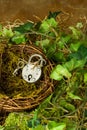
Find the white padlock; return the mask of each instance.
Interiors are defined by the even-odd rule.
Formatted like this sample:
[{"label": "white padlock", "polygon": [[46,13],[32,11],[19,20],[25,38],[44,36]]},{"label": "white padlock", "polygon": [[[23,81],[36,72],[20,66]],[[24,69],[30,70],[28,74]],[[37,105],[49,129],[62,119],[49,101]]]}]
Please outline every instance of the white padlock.
[{"label": "white padlock", "polygon": [[[45,58],[44,60],[42,56],[38,54],[33,54],[35,55],[32,55],[29,59],[28,63],[23,67],[22,71],[22,75],[23,79],[29,83],[33,83],[39,80],[41,76],[42,72],[42,68],[41,68],[45,62],[46,65],[46,63]],[[35,57],[39,57],[39,61],[38,59],[37,61],[32,63],[33,62],[31,62],[33,58],[37,58]]]}]

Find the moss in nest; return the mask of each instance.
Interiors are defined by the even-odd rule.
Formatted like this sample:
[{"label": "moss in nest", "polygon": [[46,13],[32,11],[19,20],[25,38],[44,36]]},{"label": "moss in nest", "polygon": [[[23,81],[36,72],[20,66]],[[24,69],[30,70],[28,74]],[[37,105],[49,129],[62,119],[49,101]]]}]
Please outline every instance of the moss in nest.
[{"label": "moss in nest", "polygon": [[[43,69],[43,73],[41,77],[41,81],[38,82],[40,83],[37,82],[33,84],[30,84],[28,83],[23,79],[21,74],[22,70],[21,68],[18,72],[18,75],[16,76],[13,75],[14,70],[17,68],[18,61],[20,57],[20,54],[18,53],[14,53],[14,50],[10,50],[8,46],[3,54],[2,59],[3,57],[2,67],[1,86],[6,95],[12,98],[15,97],[13,98],[24,97],[30,97],[28,96],[34,97],[32,96],[36,94],[37,97],[37,95],[41,90],[44,84],[42,81],[42,80],[46,79],[47,68],[48,69],[46,65]],[[24,59],[26,57],[26,53],[25,55],[23,54],[22,53],[21,58]],[[24,55],[25,57],[23,57]],[[41,87],[40,85],[41,83]]]}]

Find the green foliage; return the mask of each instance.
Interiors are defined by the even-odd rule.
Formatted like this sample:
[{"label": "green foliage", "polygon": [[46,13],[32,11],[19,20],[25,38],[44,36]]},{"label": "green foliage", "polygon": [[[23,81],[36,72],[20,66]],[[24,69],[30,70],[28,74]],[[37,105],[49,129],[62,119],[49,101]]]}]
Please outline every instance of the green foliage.
[{"label": "green foliage", "polygon": [[8,130],[12,130],[10,129],[15,130],[17,129],[18,130],[29,130],[27,123],[28,117],[27,118],[26,114],[22,113],[18,114],[19,113],[10,113],[5,122],[5,129]]},{"label": "green foliage", "polygon": [[50,121],[48,124],[48,130],[64,130],[66,128],[66,124],[64,123],[58,123],[54,121]]},{"label": "green foliage", "polygon": [[63,76],[69,79],[71,77],[71,73],[67,70],[68,69],[64,67],[61,65],[57,65],[53,70],[50,76],[52,79],[59,80],[63,79]]},{"label": "green foliage", "polygon": [[83,24],[78,23],[80,24],[75,25],[77,26],[75,27],[70,26],[69,28],[72,32],[72,36],[74,39],[78,39],[82,36],[82,32],[79,28],[83,27],[81,25]]},{"label": "green foliage", "polygon": [[69,42],[71,38],[71,36],[69,35],[64,36],[66,35],[62,36],[61,36],[59,41],[57,42],[58,48],[63,49]]},{"label": "green foliage", "polygon": [[18,33],[20,32],[15,32],[15,34],[12,38],[11,41],[17,44],[25,43],[26,40],[24,34]]},{"label": "green foliage", "polygon": [[62,11],[58,11],[52,12],[50,11],[47,18],[49,19],[52,18],[56,18],[61,12]]},{"label": "green foliage", "polygon": [[59,103],[60,105],[61,106],[65,108],[66,110],[70,111],[74,111],[75,110],[75,106],[72,104],[68,102],[64,99],[61,99]]},{"label": "green foliage", "polygon": [[86,60],[85,59],[79,60],[78,60],[74,58],[72,58],[72,59],[64,64],[62,65],[65,67],[70,71],[71,71],[77,68],[83,68],[86,62]]},{"label": "green foliage", "polygon": [[69,55],[71,58],[75,58],[80,60],[81,59],[87,59],[87,47],[86,47],[83,45],[81,45],[76,52],[74,52]]},{"label": "green foliage", "polygon": [[[36,23],[30,22],[28,22],[17,27],[11,28],[2,27],[2,25],[0,25],[0,37],[3,39],[8,38],[8,43],[15,44],[21,44],[27,42],[25,41],[29,41],[38,47],[39,47],[43,50],[47,57],[54,65],[54,67],[50,75],[50,79],[58,81],[54,87],[55,89],[53,94],[48,97],[40,104],[38,108],[34,110],[31,114],[33,116],[29,116],[29,113],[10,113],[5,122],[5,123],[4,127],[0,126],[1,130],[7,129],[6,130],[38,130],[78,130],[82,122],[84,123],[86,121],[80,121],[83,115],[87,116],[87,112],[85,110],[85,114],[81,115],[82,113],[83,112],[80,113],[81,106],[80,105],[80,110],[78,105],[82,103],[85,104],[86,99],[87,100],[86,96],[87,74],[87,40],[86,36],[87,35],[82,32],[83,24],[81,23],[77,23],[76,27],[70,26],[69,29],[69,33],[62,32],[60,27],[59,26],[58,21],[56,21],[56,17],[60,14],[60,10],[59,12],[50,12],[48,16],[48,17],[43,20]],[[79,112],[79,117],[78,115]]]},{"label": "green foliage", "polygon": [[66,130],[76,130],[77,126],[76,122],[71,120],[67,118],[64,118],[63,121],[64,122],[68,125],[66,125]]},{"label": "green foliage", "polygon": [[82,100],[79,96],[75,95],[74,94],[70,92],[69,94],[68,92],[68,96],[72,99],[77,100],[75,99]]},{"label": "green foliage", "polygon": [[3,37],[10,38],[14,35],[11,28],[7,29],[8,28],[3,28],[2,35]]},{"label": "green foliage", "polygon": [[48,39],[47,39],[40,41],[36,41],[35,45],[40,46],[44,51],[46,54],[48,47],[49,49],[50,40]]},{"label": "green foliage", "polygon": [[4,127],[0,125],[0,130],[4,130]]},{"label": "green foliage", "polygon": [[13,30],[17,32],[23,33],[23,34],[28,32],[29,31],[33,28],[34,24],[33,22],[28,22],[24,24],[17,27],[13,27],[15,28]]},{"label": "green foliage", "polygon": [[44,127],[45,126],[39,125],[37,127],[32,130],[44,130],[46,128]]},{"label": "green foliage", "polygon": [[52,28],[56,28],[58,24],[54,18],[49,18],[51,19],[46,19],[42,21],[41,26],[40,24],[39,32],[44,33],[48,33],[53,30],[52,29]]},{"label": "green foliage", "polygon": [[78,51],[79,46],[80,48],[81,42],[76,41],[78,42],[74,43],[71,43],[70,48],[71,51],[73,52]]}]

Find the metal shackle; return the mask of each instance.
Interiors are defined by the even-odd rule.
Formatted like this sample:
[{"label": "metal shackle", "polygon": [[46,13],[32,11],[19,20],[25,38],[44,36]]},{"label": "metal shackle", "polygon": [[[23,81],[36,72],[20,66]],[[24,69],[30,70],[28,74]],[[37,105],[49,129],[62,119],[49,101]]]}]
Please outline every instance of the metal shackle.
[{"label": "metal shackle", "polygon": [[40,54],[34,54],[32,55],[31,55],[28,62],[29,64],[33,62],[30,61],[35,57],[39,57],[39,60],[34,63],[41,61],[40,62],[40,64],[39,64],[42,68],[43,64],[43,61],[45,65],[46,64],[46,60],[44,59],[43,58]]}]

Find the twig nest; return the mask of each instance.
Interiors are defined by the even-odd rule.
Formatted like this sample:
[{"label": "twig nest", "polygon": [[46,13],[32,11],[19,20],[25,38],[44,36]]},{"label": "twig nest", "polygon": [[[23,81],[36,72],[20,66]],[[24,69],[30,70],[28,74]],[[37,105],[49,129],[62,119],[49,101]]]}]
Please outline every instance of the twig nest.
[{"label": "twig nest", "polygon": [[[3,92],[4,94],[4,98],[2,95],[2,99],[0,96],[0,107],[1,111],[2,109],[9,112],[14,111],[19,111],[29,109],[31,109],[35,107],[40,104],[41,101],[53,92],[53,88],[54,84],[52,80],[50,78],[50,73],[52,69],[52,63],[50,62],[42,51],[36,47],[32,45],[11,45],[13,46],[9,46],[5,47],[4,51],[2,54],[2,62],[0,63],[1,69],[1,75],[0,84],[1,84],[0,88]],[[36,82],[32,82],[30,83],[25,80],[22,75],[22,72],[23,68],[19,69],[17,74],[15,77],[13,74],[14,70],[17,68],[18,60],[21,59],[25,62],[27,62],[32,55],[34,55],[35,54],[40,55],[46,61],[46,65],[44,65],[41,69],[41,75]],[[29,69],[28,73],[30,71]]]}]

